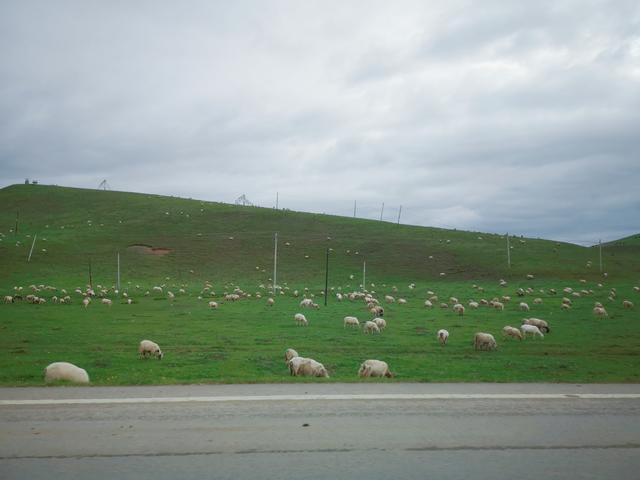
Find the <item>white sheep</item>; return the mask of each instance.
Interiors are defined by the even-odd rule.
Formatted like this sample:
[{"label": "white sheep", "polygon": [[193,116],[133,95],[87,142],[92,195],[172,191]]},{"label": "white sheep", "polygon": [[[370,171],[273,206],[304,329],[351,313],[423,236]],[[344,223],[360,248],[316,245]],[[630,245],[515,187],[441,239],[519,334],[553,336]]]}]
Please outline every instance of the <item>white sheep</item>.
[{"label": "white sheep", "polygon": [[377,325],[380,331],[383,331],[386,327],[386,320],[378,317],[379,318],[374,318],[372,321]]},{"label": "white sheep", "polygon": [[399,298],[397,301],[398,304],[403,304],[401,305],[407,304],[407,300],[403,298]]},{"label": "white sheep", "polygon": [[5,296],[4,297],[4,303],[13,303],[14,299],[13,296],[7,295]]},{"label": "white sheep", "polygon": [[395,302],[395,298],[393,296],[387,295],[384,298],[386,303],[393,303]]},{"label": "white sheep", "polygon": [[632,302],[628,300],[624,300],[623,303],[623,308],[628,309],[633,309],[634,305],[633,302]]},{"label": "white sheep", "polygon": [[82,303],[85,309],[86,308],[87,308],[91,300],[89,297],[85,297],[84,299],[83,297]]},{"label": "white sheep", "polygon": [[481,332],[477,332],[474,336],[474,346],[475,350],[482,350],[486,349],[489,350],[493,350],[497,349],[497,344],[492,334]]},{"label": "white sheep", "polygon": [[370,312],[372,315],[380,317],[384,315],[384,309],[382,306],[376,305],[374,307],[370,308]]},{"label": "white sheep", "polygon": [[219,307],[218,303],[214,301],[210,301],[209,303],[208,301],[208,306],[213,309],[217,309]]},{"label": "white sheep", "polygon": [[459,316],[463,316],[465,312],[465,307],[461,304],[457,303],[452,307],[454,312],[456,312]]},{"label": "white sheep", "polygon": [[320,363],[311,358],[297,357],[293,357],[288,363],[290,374],[294,376],[303,376],[324,377],[329,378],[326,368]]},{"label": "white sheep", "polygon": [[308,321],[304,315],[300,313],[296,313],[294,316],[294,319],[298,327],[299,326],[308,326]]},{"label": "white sheep", "polygon": [[548,333],[550,332],[550,328],[547,322],[544,320],[536,318],[529,318],[527,319],[523,319],[523,324],[532,325],[538,327],[538,328],[541,332]]},{"label": "white sheep", "polygon": [[372,333],[370,334],[380,333],[380,330],[378,326],[372,321],[366,321],[365,325],[364,323],[363,333],[367,334]]},{"label": "white sheep", "polygon": [[425,300],[424,305],[427,308],[431,308],[433,307],[433,303],[429,300]]},{"label": "white sheep", "polygon": [[310,298],[305,298],[300,302],[299,306],[305,308],[312,308],[313,304],[313,300],[309,299]]},{"label": "white sheep", "polygon": [[284,355],[285,361],[285,363],[288,363],[291,359],[295,357],[299,357],[298,352],[293,349],[290,348],[286,350]]},{"label": "white sheep", "polygon": [[532,334],[535,338],[536,334],[542,338],[545,336],[543,334],[537,326],[528,324],[522,324],[520,328],[525,338],[527,336],[527,334]]},{"label": "white sheep", "polygon": [[112,306],[112,300],[105,298],[104,297],[101,301],[101,303],[106,305],[110,307]]},{"label": "white sheep", "polygon": [[271,297],[267,299],[266,304],[268,306],[273,306],[275,302],[275,300]]},{"label": "white sheep", "polygon": [[73,364],[66,362],[54,362],[47,366],[44,371],[44,378],[46,383],[59,380],[64,380],[76,383],[88,384],[90,380],[87,371]]},{"label": "white sheep", "polygon": [[370,359],[363,362],[360,366],[358,372],[358,376],[363,378],[374,377],[386,377],[390,378],[394,376],[390,371],[387,363],[383,361],[372,359]]},{"label": "white sheep", "polygon": [[148,355],[155,356],[159,360],[163,359],[163,354],[158,344],[152,341],[148,340],[142,340],[139,345],[138,351],[140,358],[147,358]]},{"label": "white sheep", "polygon": [[525,302],[521,302],[519,305],[519,309],[522,311],[529,311],[530,309],[529,305]]},{"label": "white sheep", "polygon": [[440,329],[437,333],[437,338],[439,342],[442,346],[446,345],[447,341],[448,341],[449,333],[448,331],[444,329]]},{"label": "white sheep", "polygon": [[543,303],[543,300],[540,298],[535,298],[533,301],[534,304],[538,305]]},{"label": "white sheep", "polygon": [[515,328],[511,326],[505,326],[503,329],[503,336],[510,336],[517,339],[521,340],[523,339],[522,332],[516,328]]},{"label": "white sheep", "polygon": [[470,306],[468,307],[475,309],[479,308],[479,303],[475,301],[469,301],[468,305]]},{"label": "white sheep", "polygon": [[355,327],[359,328],[359,322],[357,318],[352,316],[345,316],[343,322],[343,328],[346,328],[346,326]]},{"label": "white sheep", "polygon": [[504,310],[504,304],[500,302],[494,301],[493,304],[494,309],[502,311]]},{"label": "white sheep", "polygon": [[603,307],[594,307],[593,312],[593,313],[595,316],[604,318],[608,317],[608,313],[607,313],[605,308]]}]

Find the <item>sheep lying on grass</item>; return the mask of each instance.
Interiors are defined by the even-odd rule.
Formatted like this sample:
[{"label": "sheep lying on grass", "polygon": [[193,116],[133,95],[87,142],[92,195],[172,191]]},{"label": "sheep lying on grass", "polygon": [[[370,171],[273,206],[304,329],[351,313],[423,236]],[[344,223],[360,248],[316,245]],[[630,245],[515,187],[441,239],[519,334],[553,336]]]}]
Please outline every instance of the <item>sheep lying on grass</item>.
[{"label": "sheep lying on grass", "polygon": [[66,362],[54,362],[47,366],[44,371],[45,382],[49,383],[53,381],[63,380],[72,382],[85,384],[89,383],[89,376],[85,370],[73,364]]}]

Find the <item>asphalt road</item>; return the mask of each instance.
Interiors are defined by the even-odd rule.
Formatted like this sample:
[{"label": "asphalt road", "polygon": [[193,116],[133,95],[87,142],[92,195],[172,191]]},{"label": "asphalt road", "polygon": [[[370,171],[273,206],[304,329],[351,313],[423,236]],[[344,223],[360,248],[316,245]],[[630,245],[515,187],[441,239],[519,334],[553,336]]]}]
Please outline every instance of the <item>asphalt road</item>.
[{"label": "asphalt road", "polygon": [[375,384],[324,384],[94,388],[36,388],[0,389],[0,479],[24,478],[161,479],[219,478],[238,479],[296,478],[441,479],[470,477],[475,479],[640,478],[640,385]]}]

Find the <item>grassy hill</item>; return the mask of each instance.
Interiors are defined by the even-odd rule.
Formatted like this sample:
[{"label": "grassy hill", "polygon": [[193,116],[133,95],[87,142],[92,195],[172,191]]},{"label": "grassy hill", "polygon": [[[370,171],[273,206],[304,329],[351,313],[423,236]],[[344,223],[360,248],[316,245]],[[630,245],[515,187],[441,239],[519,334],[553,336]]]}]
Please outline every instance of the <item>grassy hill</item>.
[{"label": "grassy hill", "polygon": [[[325,249],[331,247],[331,277],[334,282],[345,282],[352,275],[361,279],[362,263],[366,258],[368,277],[371,281],[414,282],[442,279],[441,272],[450,280],[520,278],[529,273],[548,278],[598,278],[598,250],[570,244],[536,239],[511,238],[511,269],[506,266],[506,240],[503,235],[399,225],[386,222],[233,205],[151,195],[36,185],[15,185],[0,190],[0,239],[0,260],[4,268],[0,272],[0,287],[16,283],[47,281],[51,283],[69,282],[83,284],[88,281],[88,265],[91,260],[94,281],[110,284],[115,281],[116,253],[120,251],[122,280],[136,282],[156,281],[168,277],[182,281],[217,281],[255,284],[269,281],[272,272],[274,232],[279,234],[279,279],[283,282],[324,285]],[[605,271],[621,278],[636,277],[640,271],[639,243],[625,248],[604,249]],[[136,244],[168,248],[171,252],[165,256],[140,254],[128,247]],[[31,262],[26,262],[34,237],[38,235]],[[19,214],[18,233],[13,232],[17,213]]]},{"label": "grassy hill", "polygon": [[[0,190],[0,295],[35,293],[47,302],[36,306],[25,301],[0,305],[0,385],[42,385],[42,369],[52,361],[70,361],[87,369],[95,385],[160,384],[174,383],[319,381],[290,377],[281,356],[289,346],[324,363],[335,381],[357,381],[358,364],[369,357],[387,361],[400,381],[465,381],[640,382],[640,322],[635,309],[623,309],[623,298],[640,303],[640,294],[632,288],[640,283],[640,245],[631,241],[603,246],[603,257],[607,278],[598,271],[598,249],[539,239],[510,238],[512,267],[506,265],[506,239],[500,235],[399,225],[383,222],[231,205],[151,195],[19,184]],[[371,318],[363,302],[337,301],[334,293],[361,290],[363,260],[367,268],[366,288],[382,300],[388,294],[407,299],[407,304],[385,303],[386,331],[374,336],[343,328],[342,317],[355,314],[362,322]],[[520,341],[501,338],[503,325],[519,326],[525,315],[549,320],[553,330],[542,339]],[[455,295],[462,303],[512,295],[502,312],[486,307],[468,309],[462,318],[453,312],[448,298]],[[114,306],[103,305],[97,297],[87,309],[82,307],[83,296],[72,291],[87,284],[89,262],[96,290],[99,284]],[[272,273],[274,231],[279,235],[278,284],[283,287],[273,307],[265,305]],[[157,341],[166,353],[163,361],[137,360],[137,344],[143,337]],[[476,331],[492,332],[500,344],[497,352],[475,352],[470,343]],[[306,312],[310,327],[296,327],[293,318],[305,293],[322,306]],[[323,306],[325,253],[331,247],[329,305]],[[252,295],[237,302],[224,302],[223,294],[238,286]],[[606,304],[608,319],[594,318],[592,310],[595,300]],[[116,253],[120,251],[122,290],[115,293]],[[440,348],[435,336],[440,327],[451,332],[449,344]],[[71,304],[54,303],[64,287],[71,296]],[[423,306],[431,291],[440,298],[432,310]],[[561,297],[567,295],[574,301],[571,310],[560,310]],[[144,295],[155,285],[164,285],[164,293]],[[532,312],[520,311],[519,301],[528,302]],[[30,263],[26,261],[35,235],[37,239]],[[517,288],[531,289],[524,297],[516,297]],[[207,306],[211,299],[221,303],[216,311]],[[561,292],[564,287],[572,287],[576,295]],[[502,277],[508,281],[507,287],[497,284]]]}]

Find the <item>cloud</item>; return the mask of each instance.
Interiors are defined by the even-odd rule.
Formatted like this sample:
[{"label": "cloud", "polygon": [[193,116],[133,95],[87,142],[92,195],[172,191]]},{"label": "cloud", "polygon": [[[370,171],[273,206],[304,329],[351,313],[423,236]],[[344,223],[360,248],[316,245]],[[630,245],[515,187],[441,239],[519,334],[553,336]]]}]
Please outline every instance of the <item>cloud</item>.
[{"label": "cloud", "polygon": [[386,220],[395,221],[399,205],[403,205],[402,222],[579,241],[609,239],[639,231],[637,190],[640,111],[640,14],[637,2],[621,1],[512,3],[500,1],[476,2],[459,0],[451,2],[371,2],[328,5],[309,2],[135,2],[21,2],[0,4],[0,42],[11,47],[0,50],[0,183],[11,184],[28,177],[55,184],[94,188],[105,177],[115,189],[166,194],[230,202],[243,193],[259,205],[272,206],[279,191],[281,205],[293,209],[351,216],[357,199],[359,216],[378,218],[384,201]]}]

